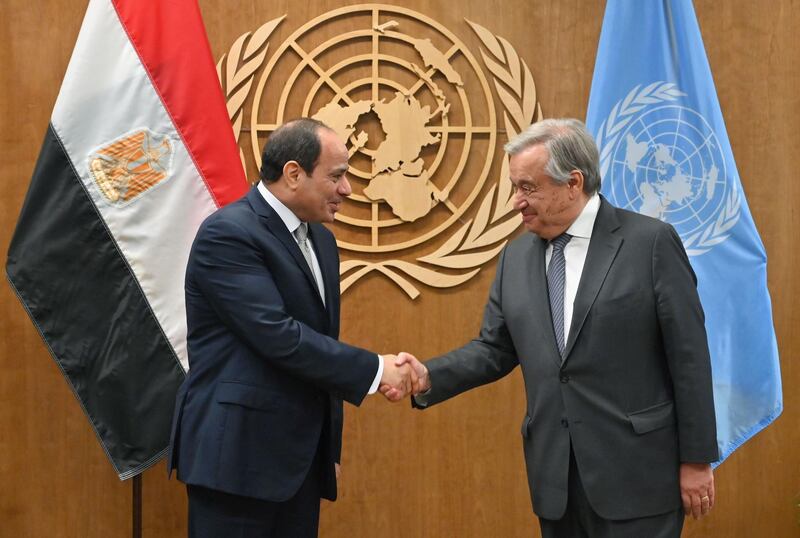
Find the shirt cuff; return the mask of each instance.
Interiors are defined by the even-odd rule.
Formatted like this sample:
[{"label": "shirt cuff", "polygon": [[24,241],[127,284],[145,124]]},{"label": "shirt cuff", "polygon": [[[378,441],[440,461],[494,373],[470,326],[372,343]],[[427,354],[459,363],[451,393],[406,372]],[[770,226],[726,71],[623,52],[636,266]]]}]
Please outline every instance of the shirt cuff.
[{"label": "shirt cuff", "polygon": [[382,356],[378,354],[378,367],[376,375],[370,388],[367,394],[372,394],[376,393],[379,387],[380,380],[381,380],[384,368],[384,360]]},{"label": "shirt cuff", "polygon": [[432,391],[430,387],[428,390],[412,396],[412,407],[416,407],[424,409],[429,406],[428,397]]}]

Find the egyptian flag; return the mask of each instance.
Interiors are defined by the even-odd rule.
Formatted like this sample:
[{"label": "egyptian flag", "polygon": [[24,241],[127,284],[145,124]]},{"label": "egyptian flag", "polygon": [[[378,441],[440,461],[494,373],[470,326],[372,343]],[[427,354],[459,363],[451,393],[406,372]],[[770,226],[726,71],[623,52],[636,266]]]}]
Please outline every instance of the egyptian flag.
[{"label": "egyptian flag", "polygon": [[175,394],[187,370],[186,327],[183,280],[190,247],[201,221],[218,208],[244,194],[247,185],[196,0],[91,0],[52,115],[52,117],[8,253],[7,276],[83,408],[120,479],[131,478],[165,455]]}]

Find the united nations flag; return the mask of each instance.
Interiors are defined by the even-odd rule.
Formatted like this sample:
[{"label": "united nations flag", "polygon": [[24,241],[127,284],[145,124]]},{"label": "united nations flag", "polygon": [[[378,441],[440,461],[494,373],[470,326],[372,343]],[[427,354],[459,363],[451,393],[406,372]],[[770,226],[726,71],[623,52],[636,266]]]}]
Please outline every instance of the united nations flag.
[{"label": "united nations flag", "polygon": [[600,152],[603,194],[615,205],[655,217],[672,224],[681,237],[698,279],[698,289],[705,312],[712,364],[720,462],[742,444],[775,419],[782,411],[779,361],[766,277],[766,254],[747,205],[730,146],[696,17],[690,0],[639,2],[608,0],[602,28],[586,121],[589,130],[595,134]]}]

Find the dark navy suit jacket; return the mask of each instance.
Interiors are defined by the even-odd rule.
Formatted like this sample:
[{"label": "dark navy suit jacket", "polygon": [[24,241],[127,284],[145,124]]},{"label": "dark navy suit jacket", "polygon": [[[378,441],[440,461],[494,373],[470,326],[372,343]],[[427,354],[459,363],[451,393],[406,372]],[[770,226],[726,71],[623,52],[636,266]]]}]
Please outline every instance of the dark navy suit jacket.
[{"label": "dark navy suit jacket", "polygon": [[327,308],[318,294],[310,268],[284,222],[254,188],[245,197],[215,212],[201,225],[190,254],[185,283],[188,336],[189,373],[177,396],[167,470],[177,469],[178,478],[185,483],[274,502],[289,500],[303,483],[319,448],[322,466],[322,497],[333,500],[336,496],[334,465],[341,457],[342,399],[358,406],[367,393],[379,366],[376,354],[339,342],[339,259],[334,236],[323,225],[310,223],[309,230],[323,276]]}]

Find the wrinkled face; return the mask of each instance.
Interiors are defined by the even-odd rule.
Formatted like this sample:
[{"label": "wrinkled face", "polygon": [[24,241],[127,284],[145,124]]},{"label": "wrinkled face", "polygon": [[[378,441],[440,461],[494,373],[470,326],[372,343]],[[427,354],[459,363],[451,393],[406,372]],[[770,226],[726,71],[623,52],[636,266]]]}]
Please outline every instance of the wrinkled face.
[{"label": "wrinkled face", "polygon": [[317,163],[310,175],[300,168],[296,196],[296,215],[305,222],[333,222],[342,200],[351,194],[352,190],[346,175],[348,168],[348,152],[345,145],[334,132],[326,129],[318,130],[321,146],[321,152]]},{"label": "wrinkled face", "polygon": [[523,223],[528,230],[548,240],[556,237],[565,231],[578,216],[583,205],[580,201],[583,186],[582,175],[577,171],[573,173],[573,178],[566,184],[557,183],[546,173],[545,168],[549,158],[549,153],[545,146],[536,144],[509,158],[510,177],[514,190],[514,206],[521,214]]}]

